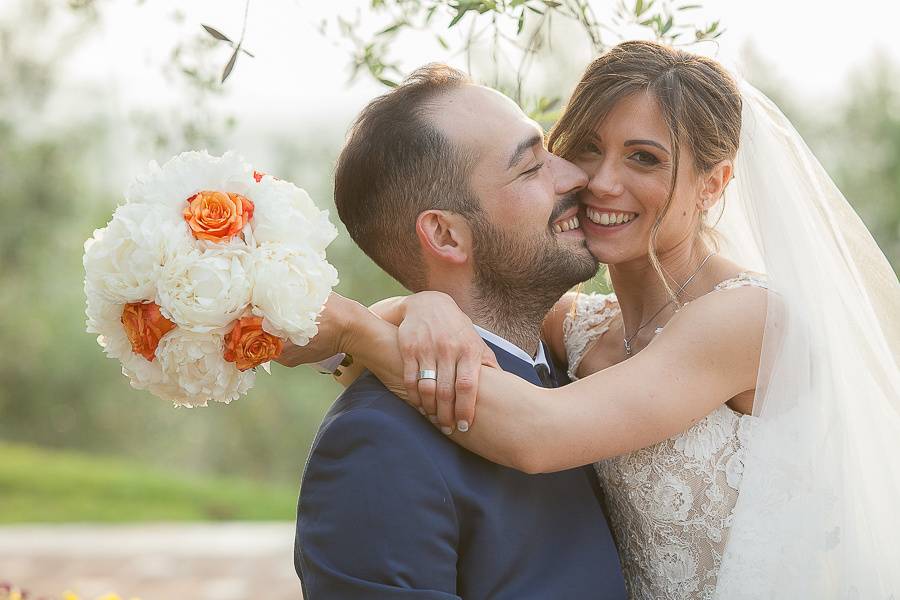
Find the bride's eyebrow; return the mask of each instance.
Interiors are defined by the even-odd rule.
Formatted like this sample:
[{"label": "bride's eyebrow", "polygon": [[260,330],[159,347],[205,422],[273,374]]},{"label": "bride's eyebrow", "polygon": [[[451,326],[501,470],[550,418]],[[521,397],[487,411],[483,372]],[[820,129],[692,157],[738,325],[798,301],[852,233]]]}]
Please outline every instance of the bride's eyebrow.
[{"label": "bride's eyebrow", "polygon": [[652,140],[642,139],[632,139],[624,142],[624,146],[627,147],[634,145],[649,145],[660,149],[668,154],[670,154],[669,150],[657,142]]}]

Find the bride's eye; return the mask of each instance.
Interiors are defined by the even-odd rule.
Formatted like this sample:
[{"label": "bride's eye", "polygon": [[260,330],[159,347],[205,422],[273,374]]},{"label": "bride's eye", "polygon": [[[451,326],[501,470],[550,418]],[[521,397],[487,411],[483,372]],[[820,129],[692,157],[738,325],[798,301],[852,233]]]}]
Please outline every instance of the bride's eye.
[{"label": "bride's eye", "polygon": [[583,147],[582,154],[600,154],[601,152],[597,145],[592,142],[587,142]]},{"label": "bride's eye", "polygon": [[632,154],[631,157],[637,162],[644,166],[653,166],[659,164],[660,162],[652,153],[645,151],[639,151]]}]

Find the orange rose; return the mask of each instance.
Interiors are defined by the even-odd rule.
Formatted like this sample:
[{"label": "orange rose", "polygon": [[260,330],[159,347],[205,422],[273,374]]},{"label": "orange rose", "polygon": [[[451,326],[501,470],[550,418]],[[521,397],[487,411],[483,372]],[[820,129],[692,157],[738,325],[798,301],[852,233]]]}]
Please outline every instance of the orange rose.
[{"label": "orange rose", "polygon": [[247,198],[238,194],[215,191],[202,191],[187,199],[188,205],[183,212],[184,219],[189,225],[195,238],[217,242],[226,241],[241,231],[244,226],[253,216],[254,204]]},{"label": "orange rose", "polygon": [[155,358],[155,352],[160,340],[166,333],[175,328],[176,324],[162,315],[157,304],[151,303],[129,303],[124,306],[121,321],[131,345],[133,352],[152,362]]},{"label": "orange rose", "polygon": [[266,332],[262,328],[262,317],[251,316],[242,318],[235,322],[233,329],[225,337],[225,344],[224,357],[226,361],[235,363],[239,370],[244,371],[276,358],[281,354],[284,344],[282,339]]}]

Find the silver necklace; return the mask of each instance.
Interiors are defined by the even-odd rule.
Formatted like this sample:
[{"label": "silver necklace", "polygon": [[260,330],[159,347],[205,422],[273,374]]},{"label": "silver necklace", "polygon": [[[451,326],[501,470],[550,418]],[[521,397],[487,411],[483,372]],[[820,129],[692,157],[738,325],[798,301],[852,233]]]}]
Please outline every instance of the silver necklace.
[{"label": "silver necklace", "polygon": [[[652,316],[642,324],[638,328],[631,336],[623,339],[626,356],[632,356],[633,350],[631,343],[641,330],[652,321],[666,308],[676,301],[672,299],[665,304]],[[675,294],[676,298],[682,293],[687,286],[706,264],[710,258],[716,254],[715,250],[707,256],[679,289]],[[624,321],[623,323],[623,331],[624,329]]]}]

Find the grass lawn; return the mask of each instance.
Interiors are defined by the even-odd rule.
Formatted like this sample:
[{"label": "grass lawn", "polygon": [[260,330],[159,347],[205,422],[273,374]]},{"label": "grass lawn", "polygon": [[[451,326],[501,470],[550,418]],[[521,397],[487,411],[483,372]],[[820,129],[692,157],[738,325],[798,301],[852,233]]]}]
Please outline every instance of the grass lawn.
[{"label": "grass lawn", "polygon": [[295,516],[297,490],[289,486],[264,485],[242,479],[199,477],[150,468],[123,460],[73,452],[0,442],[0,523],[51,522],[219,521],[224,520],[292,520]]}]

